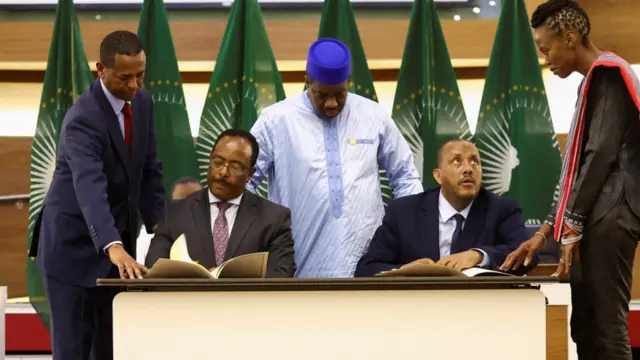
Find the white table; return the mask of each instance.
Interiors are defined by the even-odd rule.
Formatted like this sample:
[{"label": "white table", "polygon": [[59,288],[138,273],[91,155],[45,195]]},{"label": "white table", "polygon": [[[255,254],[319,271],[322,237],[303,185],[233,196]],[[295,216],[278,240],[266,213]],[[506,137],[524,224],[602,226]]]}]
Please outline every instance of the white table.
[{"label": "white table", "polygon": [[203,291],[182,291],[177,287],[173,291],[123,292],[116,297],[113,304],[114,328],[114,360],[150,358],[158,360],[183,358],[187,359],[265,359],[289,360],[364,359],[377,360],[422,358],[435,359],[513,360],[515,353],[519,360],[545,360],[546,338],[545,295],[539,290],[530,288],[492,289],[477,287],[471,290],[430,287],[423,289],[398,285],[357,290],[316,287],[310,290],[291,282],[289,290],[286,286],[270,292],[267,286],[223,291],[214,287]]},{"label": "white table", "polygon": [[0,359],[4,359],[5,353],[5,339],[6,335],[5,320],[5,306],[7,299],[7,286],[0,286]]}]

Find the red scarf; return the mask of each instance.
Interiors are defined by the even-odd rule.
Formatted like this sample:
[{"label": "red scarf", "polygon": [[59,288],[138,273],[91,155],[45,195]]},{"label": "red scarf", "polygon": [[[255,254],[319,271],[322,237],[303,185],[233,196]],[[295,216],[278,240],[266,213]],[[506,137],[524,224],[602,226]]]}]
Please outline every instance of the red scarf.
[{"label": "red scarf", "polygon": [[565,218],[564,216],[567,204],[571,197],[578,173],[578,168],[580,161],[584,129],[587,95],[590,82],[593,70],[598,66],[617,67],[620,71],[628,90],[632,97],[638,109],[640,110],[640,83],[635,73],[629,64],[625,60],[611,52],[604,52],[599,56],[590,69],[582,83],[579,91],[579,95],[565,151],[561,179],[560,177],[561,185],[554,229],[554,241],[560,241],[563,228],[565,224]]}]

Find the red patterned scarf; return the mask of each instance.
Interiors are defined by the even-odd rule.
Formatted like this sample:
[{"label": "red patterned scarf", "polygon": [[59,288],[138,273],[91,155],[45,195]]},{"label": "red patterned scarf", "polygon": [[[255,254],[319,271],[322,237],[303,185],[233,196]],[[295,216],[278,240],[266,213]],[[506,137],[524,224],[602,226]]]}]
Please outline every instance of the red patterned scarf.
[{"label": "red patterned scarf", "polygon": [[560,241],[565,220],[564,216],[567,204],[571,197],[579,169],[585,120],[587,94],[593,70],[598,66],[617,67],[620,71],[629,92],[640,111],[640,83],[635,73],[630,66],[625,60],[611,52],[604,52],[597,59],[582,82],[579,91],[579,96],[565,150],[563,165],[560,181],[561,181],[559,200],[556,212],[556,216],[554,230],[554,241]]}]

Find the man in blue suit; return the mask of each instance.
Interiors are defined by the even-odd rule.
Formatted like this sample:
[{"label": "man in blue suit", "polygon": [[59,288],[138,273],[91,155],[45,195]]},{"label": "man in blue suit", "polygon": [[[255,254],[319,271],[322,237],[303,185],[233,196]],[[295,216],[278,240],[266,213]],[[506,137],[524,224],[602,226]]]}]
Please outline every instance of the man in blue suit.
[{"label": "man in blue suit", "polygon": [[164,216],[164,196],[161,165],[156,154],[156,141],[153,117],[153,104],[151,96],[141,88],[146,64],[145,54],[140,41],[135,34],[127,31],[116,31],[106,36],[100,46],[100,60],[97,65],[99,77],[67,112],[62,124],[55,171],[40,218],[37,254],[37,263],[42,272],[51,312],[52,351],[54,360],[112,359],[112,301],[116,291],[96,286],[96,279],[105,277],[140,278],[147,268],[135,261],[138,210],[149,233]]},{"label": "man in blue suit", "polygon": [[522,212],[516,201],[495,195],[481,188],[482,169],[478,150],[473,144],[464,140],[453,140],[446,143],[438,152],[438,167],[432,173],[441,187],[430,189],[422,193],[398,199],[389,204],[382,224],[376,231],[368,249],[357,265],[355,276],[370,276],[415,262],[435,263],[460,270],[477,266],[498,269],[508,254],[529,238],[522,216]]}]

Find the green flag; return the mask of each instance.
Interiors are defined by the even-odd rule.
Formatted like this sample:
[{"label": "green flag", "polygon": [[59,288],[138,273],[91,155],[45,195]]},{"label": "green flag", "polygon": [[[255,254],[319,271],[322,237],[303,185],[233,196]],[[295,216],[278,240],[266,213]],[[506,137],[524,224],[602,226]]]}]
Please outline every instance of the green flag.
[{"label": "green flag", "polygon": [[[352,7],[349,1],[339,0],[325,0],[321,17],[319,29],[318,39],[327,38],[332,38],[340,40],[350,49],[352,69],[349,86],[349,91],[368,98],[374,101],[378,101],[373,82],[355,19]],[[385,169],[380,169],[380,173],[383,199],[386,202],[393,198],[393,192],[389,184]]]},{"label": "green flag", "polygon": [[154,103],[154,112],[157,146],[158,153],[163,165],[164,189],[169,198],[170,190],[175,181],[184,176],[190,176],[197,179],[198,175],[193,137],[191,133],[182,84],[166,10],[162,0],[145,0],[143,4],[137,33],[143,44],[147,61],[145,75],[145,87],[153,97]]},{"label": "green flag", "polygon": [[437,152],[441,145],[452,139],[460,138],[470,140],[471,135],[452,64],[449,55],[435,5],[433,0],[415,0],[412,8],[408,32],[394,102],[392,116],[414,153],[416,164],[425,188],[438,186],[431,172],[437,165]]},{"label": "green flag", "polygon": [[[279,73],[263,21],[260,5],[257,0],[235,0],[233,4],[216,63],[201,118],[196,150],[201,178],[206,179],[210,153],[217,137],[224,129],[235,128],[249,130],[255,122],[261,109],[266,106],[284,99],[285,95],[281,77]],[[266,179],[257,190],[260,195],[267,197]]]},{"label": "green flag", "polygon": [[540,67],[534,44],[524,0],[514,0],[504,2],[493,47],[486,79],[474,141],[478,147],[483,165],[483,185],[490,191],[517,199],[523,209],[525,221],[529,224],[540,224],[549,212],[551,204],[557,197],[557,188],[561,165],[561,161],[558,143],[551,118]]},{"label": "green flag", "polygon": [[319,28],[318,39],[327,38],[334,38],[340,40],[350,49],[352,60],[352,71],[350,79],[350,91],[373,100],[377,102],[377,97],[375,92],[372,75],[371,75],[351,5],[349,1],[339,0],[325,0]]},{"label": "green flag", "polygon": [[[84,50],[79,26],[72,0],[59,0],[57,7],[52,39],[50,46],[35,134],[33,139],[31,157],[28,243],[27,248],[31,247],[34,226],[40,212],[51,182],[55,166],[57,146],[62,122],[66,112],[80,95],[88,88],[93,79]],[[34,258],[27,258],[27,283],[30,302],[46,327],[50,329],[49,309],[40,272],[37,267]]]}]

